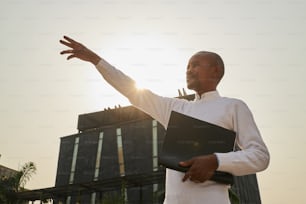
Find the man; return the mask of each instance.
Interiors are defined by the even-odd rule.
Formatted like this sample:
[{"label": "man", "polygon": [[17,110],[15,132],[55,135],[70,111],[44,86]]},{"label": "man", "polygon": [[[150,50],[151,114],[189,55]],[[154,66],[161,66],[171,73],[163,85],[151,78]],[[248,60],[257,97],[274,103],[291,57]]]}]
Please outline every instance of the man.
[{"label": "man", "polygon": [[196,204],[200,203],[215,204],[229,204],[228,191],[229,186],[211,181],[209,179],[215,170],[227,172],[237,176],[251,174],[266,169],[269,163],[269,153],[263,141],[255,123],[252,115],[246,104],[240,100],[231,98],[221,97],[216,89],[218,84],[222,78],[224,73],[224,65],[220,56],[215,53],[203,51],[197,53],[191,57],[188,64],[186,73],[187,87],[195,91],[196,96],[194,101],[187,101],[182,99],[162,97],[148,90],[140,90],[135,87],[135,81],[111,65],[99,56],[81,44],[68,37],[64,36],[64,40],[60,40],[61,43],[72,49],[62,51],[61,54],[68,54],[67,59],[78,58],[85,61],[91,62],[97,69],[108,83],[129,99],[132,104],[143,111],[149,114],[158,121],[166,128],[172,110],[215,124],[234,131],[237,133],[237,144],[242,149],[241,151],[225,153],[216,153],[209,155],[196,157],[189,160],[180,162],[181,166],[190,167],[186,174],[169,169],[166,172],[166,185],[165,204]]}]

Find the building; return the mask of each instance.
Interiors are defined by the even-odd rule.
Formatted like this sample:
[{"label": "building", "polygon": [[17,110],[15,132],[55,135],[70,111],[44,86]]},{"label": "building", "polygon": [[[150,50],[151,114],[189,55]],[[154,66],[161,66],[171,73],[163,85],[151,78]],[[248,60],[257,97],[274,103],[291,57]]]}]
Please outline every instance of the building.
[{"label": "building", "polygon": [[18,171],[9,168],[2,165],[0,165],[0,178],[6,177],[7,178],[14,176],[17,172]]},{"label": "building", "polygon": [[[55,187],[64,185],[98,181],[123,177],[128,178],[135,177],[135,181],[142,176],[147,175],[146,180],[150,180],[150,175],[164,174],[164,169],[158,165],[158,154],[161,148],[164,135],[164,130],[162,126],[146,114],[138,110],[131,106],[94,113],[79,115],[78,126],[79,133],[61,138],[61,142],[60,149],[57,174]],[[126,200],[130,203],[158,203],[162,198],[164,190],[164,178],[150,182],[145,185],[140,181],[138,185],[130,185],[133,181],[128,184],[123,181],[120,185],[114,188],[100,189],[100,192],[95,192],[79,196],[69,196],[60,201],[68,203],[75,203],[77,198],[80,203],[94,203],[98,200],[101,201],[105,200],[120,199]]]}]

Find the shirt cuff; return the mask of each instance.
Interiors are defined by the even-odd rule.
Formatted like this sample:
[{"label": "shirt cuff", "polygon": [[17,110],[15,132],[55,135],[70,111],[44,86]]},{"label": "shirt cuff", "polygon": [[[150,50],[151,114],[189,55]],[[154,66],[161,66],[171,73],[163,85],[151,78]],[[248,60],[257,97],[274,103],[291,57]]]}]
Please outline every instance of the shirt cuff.
[{"label": "shirt cuff", "polygon": [[229,169],[232,164],[232,162],[229,158],[228,160],[228,153],[215,153],[216,157],[217,157],[218,165],[217,171],[230,172],[230,169]]},{"label": "shirt cuff", "polygon": [[102,59],[95,65],[97,69],[101,69],[102,68],[106,69],[110,66],[111,66],[108,62],[103,59]]}]

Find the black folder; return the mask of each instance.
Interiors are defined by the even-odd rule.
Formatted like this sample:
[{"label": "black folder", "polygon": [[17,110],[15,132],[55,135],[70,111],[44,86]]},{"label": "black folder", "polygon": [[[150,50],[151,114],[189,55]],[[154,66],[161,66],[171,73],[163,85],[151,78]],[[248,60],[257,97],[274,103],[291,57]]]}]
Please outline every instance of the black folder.
[{"label": "black folder", "polygon": [[[213,124],[173,111],[172,110],[163,145],[161,153],[159,156],[159,164],[160,164],[168,168],[183,172],[187,172],[188,168],[180,166],[178,162],[188,160],[196,156],[212,154],[213,153],[224,153],[233,151],[236,136],[235,132]],[[212,177],[211,180],[221,183],[228,184],[233,184],[233,175],[225,172],[216,171]]]}]

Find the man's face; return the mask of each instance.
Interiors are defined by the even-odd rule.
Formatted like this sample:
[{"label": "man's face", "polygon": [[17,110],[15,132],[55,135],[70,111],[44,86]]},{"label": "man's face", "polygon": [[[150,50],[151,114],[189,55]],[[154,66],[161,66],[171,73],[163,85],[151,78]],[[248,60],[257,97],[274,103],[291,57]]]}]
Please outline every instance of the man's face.
[{"label": "man's face", "polygon": [[211,69],[211,64],[208,56],[204,54],[196,54],[190,58],[187,68],[186,74],[186,78],[187,86],[188,88],[197,92],[202,92],[200,91],[207,89],[205,88],[210,88],[212,82],[213,76],[213,69]]}]

